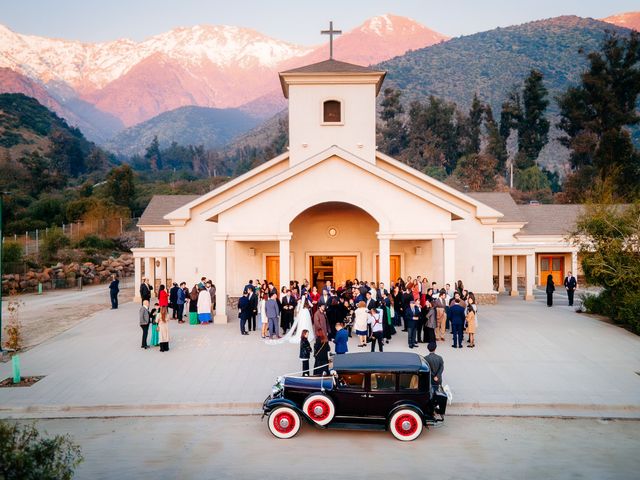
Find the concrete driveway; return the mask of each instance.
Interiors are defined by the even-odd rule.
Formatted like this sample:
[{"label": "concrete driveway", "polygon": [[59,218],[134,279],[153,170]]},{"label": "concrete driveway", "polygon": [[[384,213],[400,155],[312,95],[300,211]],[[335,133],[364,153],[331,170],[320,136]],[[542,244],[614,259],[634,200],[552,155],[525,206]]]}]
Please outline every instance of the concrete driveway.
[{"label": "concrete driveway", "polygon": [[[201,326],[171,323],[171,352],[141,349],[137,304],[129,303],[116,310],[105,310],[21,355],[23,375],[45,375],[44,379],[29,388],[0,388],[0,417],[23,417],[154,415],[226,413],[256,413],[277,375],[299,370],[298,346],[289,344],[268,346],[256,333],[241,337],[237,324]],[[640,338],[620,328],[561,306],[549,308],[538,302],[525,302],[517,298],[501,297],[498,305],[480,307],[476,349],[451,349],[449,339],[437,349],[445,360],[444,378],[454,391],[454,402],[448,413],[461,414],[640,417],[640,350]],[[406,351],[406,333],[399,332],[386,348],[390,351]],[[11,364],[1,364],[0,378],[10,377]],[[353,338],[349,351],[359,351]],[[426,346],[421,346],[420,353],[426,354]]]}]

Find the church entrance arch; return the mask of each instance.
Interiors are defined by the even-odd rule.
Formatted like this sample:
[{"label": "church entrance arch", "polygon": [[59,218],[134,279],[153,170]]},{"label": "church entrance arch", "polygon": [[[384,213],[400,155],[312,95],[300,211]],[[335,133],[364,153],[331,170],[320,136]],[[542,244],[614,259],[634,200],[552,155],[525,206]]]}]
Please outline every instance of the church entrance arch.
[{"label": "church entrance arch", "polygon": [[293,219],[290,225],[291,237],[291,250],[294,256],[294,272],[298,280],[308,279],[311,285],[323,286],[326,281],[330,281],[336,286],[354,278],[370,280],[374,278],[371,260],[378,249],[377,231],[380,225],[371,215],[361,208],[345,202],[323,202],[306,209]]}]

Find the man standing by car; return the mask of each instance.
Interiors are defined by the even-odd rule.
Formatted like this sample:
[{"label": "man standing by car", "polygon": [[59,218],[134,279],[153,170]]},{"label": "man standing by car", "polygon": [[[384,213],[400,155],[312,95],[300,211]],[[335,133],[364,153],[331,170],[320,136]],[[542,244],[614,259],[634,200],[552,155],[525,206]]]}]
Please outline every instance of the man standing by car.
[{"label": "man standing by car", "polygon": [[568,272],[567,276],[564,280],[564,285],[566,289],[568,297],[568,305],[573,307],[574,295],[575,291],[577,287],[577,282],[576,277],[572,276],[572,272]]},{"label": "man standing by car", "polygon": [[442,384],[442,375],[444,368],[444,362],[442,357],[434,352],[437,346],[436,342],[430,342],[427,347],[430,353],[425,357],[424,357],[429,366],[431,375],[432,389],[435,393]]}]

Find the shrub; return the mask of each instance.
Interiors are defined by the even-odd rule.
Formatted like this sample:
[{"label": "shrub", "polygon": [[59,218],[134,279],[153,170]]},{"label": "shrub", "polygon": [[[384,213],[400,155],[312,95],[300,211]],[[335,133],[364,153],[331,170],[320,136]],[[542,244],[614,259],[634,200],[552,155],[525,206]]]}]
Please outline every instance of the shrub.
[{"label": "shrub", "polygon": [[79,446],[74,443],[68,435],[58,435],[51,437],[42,437],[34,424],[21,426],[18,424],[0,420],[0,478],[4,479],[39,480],[68,480],[72,478],[75,469],[83,460]]},{"label": "shrub", "polygon": [[101,238],[95,235],[88,235],[76,243],[78,248],[97,250],[107,250],[116,248],[116,243],[114,240],[106,238],[106,239]]},{"label": "shrub", "polygon": [[16,242],[9,241],[4,243],[3,247],[2,256],[3,262],[18,262],[22,261],[23,251],[22,246]]},{"label": "shrub", "polygon": [[41,247],[41,254],[44,259],[48,261],[52,260],[56,257],[59,250],[64,247],[69,246],[70,242],[69,238],[65,236],[61,230],[55,227],[54,229],[50,230],[43,240]]}]

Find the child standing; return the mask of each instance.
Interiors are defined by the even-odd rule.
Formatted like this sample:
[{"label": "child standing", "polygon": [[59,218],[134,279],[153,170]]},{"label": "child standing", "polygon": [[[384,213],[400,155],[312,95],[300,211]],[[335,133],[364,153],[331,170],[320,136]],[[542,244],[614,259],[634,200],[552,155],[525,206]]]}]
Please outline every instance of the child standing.
[{"label": "child standing", "polygon": [[300,342],[300,360],[302,360],[302,364],[303,376],[309,376],[309,361],[312,348],[308,339],[309,331],[305,329],[302,332]]}]

